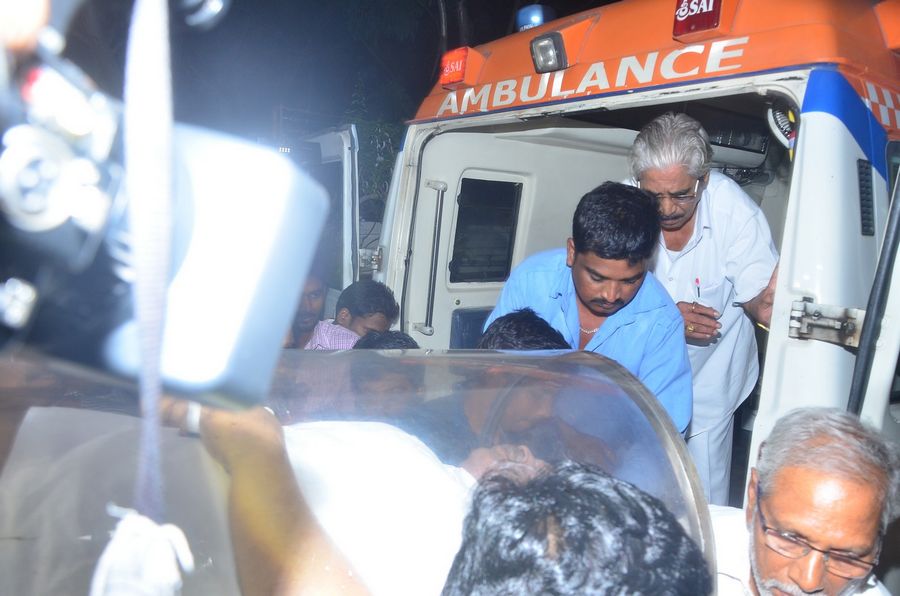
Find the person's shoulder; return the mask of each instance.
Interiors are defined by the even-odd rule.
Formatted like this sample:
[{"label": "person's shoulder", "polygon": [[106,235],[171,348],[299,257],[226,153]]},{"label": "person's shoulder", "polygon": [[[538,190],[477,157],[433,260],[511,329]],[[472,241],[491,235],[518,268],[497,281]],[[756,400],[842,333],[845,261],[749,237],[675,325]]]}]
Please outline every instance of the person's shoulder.
[{"label": "person's shoulder", "polygon": [[740,508],[709,504],[709,512],[715,534],[720,530],[746,532],[746,519],[744,510]]},{"label": "person's shoulder", "polygon": [[715,548],[717,573],[717,593],[723,596],[728,596],[732,595],[743,596],[751,593],[746,583],[749,579],[750,571],[749,564],[748,539],[745,514],[742,509],[724,506],[709,505],[709,512],[712,525]]},{"label": "person's shoulder", "polygon": [[761,212],[760,206],[731,178],[720,172],[714,170],[710,171],[707,189],[711,205],[716,212],[723,212],[733,216],[737,212],[750,216]]},{"label": "person's shoulder", "polygon": [[567,267],[566,262],[566,249],[562,248],[556,248],[535,253],[527,257],[517,268],[532,271],[557,271]]},{"label": "person's shoulder", "polygon": [[563,271],[568,269],[566,262],[566,249],[552,249],[530,255],[517,266],[512,273],[510,279],[516,278],[552,278],[561,274]]}]

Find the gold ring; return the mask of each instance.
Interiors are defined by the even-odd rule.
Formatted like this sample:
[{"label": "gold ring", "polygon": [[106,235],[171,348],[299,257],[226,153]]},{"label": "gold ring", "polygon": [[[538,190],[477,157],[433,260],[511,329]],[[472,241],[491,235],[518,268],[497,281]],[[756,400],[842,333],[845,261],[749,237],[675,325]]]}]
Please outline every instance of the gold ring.
[{"label": "gold ring", "polygon": [[688,332],[693,333],[695,328],[694,327],[692,324],[688,324],[686,328]]}]

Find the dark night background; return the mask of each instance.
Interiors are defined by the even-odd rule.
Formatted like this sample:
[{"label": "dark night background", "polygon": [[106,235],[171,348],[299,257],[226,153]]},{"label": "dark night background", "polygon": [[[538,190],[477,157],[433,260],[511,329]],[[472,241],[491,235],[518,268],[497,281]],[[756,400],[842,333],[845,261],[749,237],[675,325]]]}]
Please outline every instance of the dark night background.
[{"label": "dark night background", "polygon": [[[176,1],[171,2],[173,77],[176,119],[252,138],[277,143],[279,105],[289,117],[288,133],[296,135],[348,122],[384,122],[402,126],[435,81],[441,46],[439,10],[443,4],[447,12],[448,46],[476,45],[505,35],[513,30],[515,9],[531,2],[527,0],[234,0],[225,18],[211,31],[190,30],[183,22]],[[90,72],[104,90],[121,97],[123,60],[131,2],[124,0],[89,0],[70,30],[69,55]],[[601,0],[550,0],[543,2],[562,16],[606,3]]]}]

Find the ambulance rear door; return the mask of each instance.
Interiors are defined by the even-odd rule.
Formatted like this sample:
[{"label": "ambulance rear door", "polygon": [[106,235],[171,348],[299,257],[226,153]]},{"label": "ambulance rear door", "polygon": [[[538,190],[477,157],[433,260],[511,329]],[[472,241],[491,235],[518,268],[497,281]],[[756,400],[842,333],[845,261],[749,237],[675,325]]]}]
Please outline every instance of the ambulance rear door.
[{"label": "ambulance rear door", "polygon": [[[755,461],[760,442],[768,435],[776,420],[792,409],[808,406],[847,408],[853,376],[861,349],[857,346],[879,259],[890,254],[882,248],[896,248],[896,237],[883,247],[889,214],[889,185],[898,164],[887,156],[896,151],[897,141],[889,142],[889,134],[897,135],[896,114],[879,109],[885,97],[900,105],[898,93],[863,80],[855,80],[833,68],[812,69],[802,102],[781,251],[775,305],[766,349],[763,380],[750,453],[750,465]],[[897,405],[888,404],[900,349],[900,276],[890,266],[884,278],[890,290],[879,336],[874,337],[873,359],[860,412],[863,419],[900,440]]]},{"label": "ambulance rear door", "polygon": [[330,197],[330,208],[328,218],[320,242],[318,253],[319,257],[328,259],[326,272],[331,302],[336,299],[336,294],[351,283],[359,279],[360,272],[358,259],[359,241],[358,139],[355,125],[350,124],[322,132],[305,138],[298,150],[298,160],[303,168],[325,187]]}]

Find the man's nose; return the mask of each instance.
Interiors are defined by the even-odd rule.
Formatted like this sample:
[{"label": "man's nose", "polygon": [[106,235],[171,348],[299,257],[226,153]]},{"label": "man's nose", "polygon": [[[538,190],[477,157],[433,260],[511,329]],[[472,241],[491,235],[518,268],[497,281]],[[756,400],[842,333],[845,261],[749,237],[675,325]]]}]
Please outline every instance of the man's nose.
[{"label": "man's nose", "polygon": [[809,554],[794,561],[790,568],[789,577],[804,593],[815,593],[820,592],[824,589],[825,563],[825,556],[818,551],[812,550]]},{"label": "man's nose", "polygon": [[601,297],[607,302],[612,303],[618,300],[621,294],[620,284],[618,282],[606,281],[601,288]]},{"label": "man's nose", "polygon": [[544,396],[539,402],[536,411],[538,419],[543,419],[550,418],[553,414],[553,405],[554,399]]},{"label": "man's nose", "polygon": [[680,206],[668,195],[664,195],[659,199],[658,208],[661,216],[665,217],[674,213],[679,210]]}]

